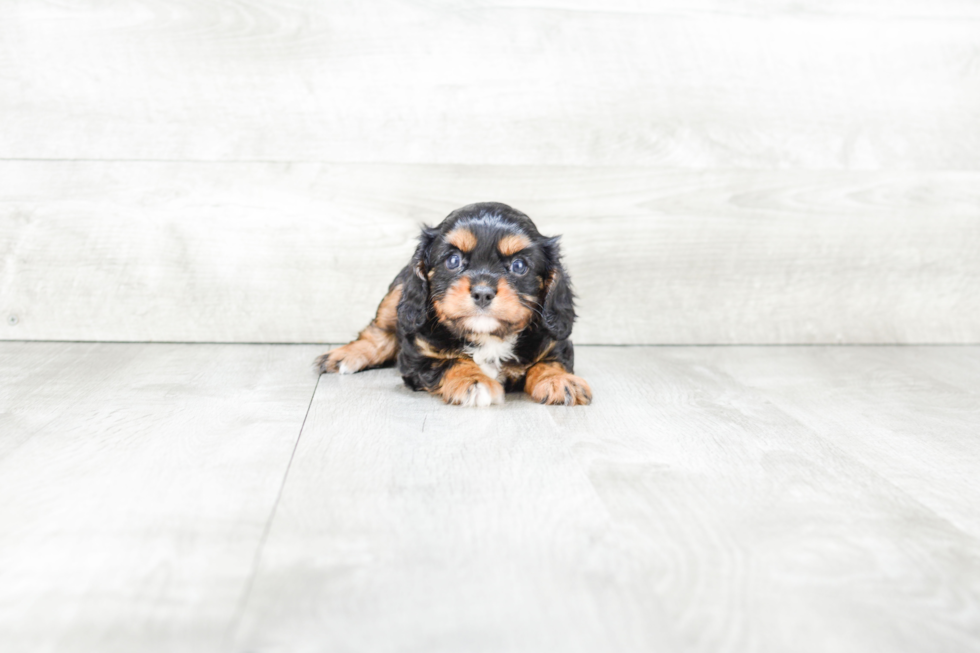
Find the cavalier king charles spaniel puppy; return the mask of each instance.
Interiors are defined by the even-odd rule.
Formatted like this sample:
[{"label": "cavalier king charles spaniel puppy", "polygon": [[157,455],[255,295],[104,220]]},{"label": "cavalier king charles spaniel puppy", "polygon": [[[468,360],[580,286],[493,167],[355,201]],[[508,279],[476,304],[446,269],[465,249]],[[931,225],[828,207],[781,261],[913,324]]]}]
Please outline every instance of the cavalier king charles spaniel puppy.
[{"label": "cavalier king charles spaniel puppy", "polygon": [[319,372],[350,374],[396,361],[405,383],[415,391],[424,390],[453,405],[484,406],[503,403],[505,390],[523,390],[541,404],[588,405],[593,397],[588,382],[573,374],[574,351],[570,336],[575,317],[574,298],[568,276],[561,265],[558,238],[544,238],[528,216],[502,203],[477,203],[452,211],[437,228],[423,227],[413,260],[394,278],[373,319],[355,341],[326,353],[315,360]]}]

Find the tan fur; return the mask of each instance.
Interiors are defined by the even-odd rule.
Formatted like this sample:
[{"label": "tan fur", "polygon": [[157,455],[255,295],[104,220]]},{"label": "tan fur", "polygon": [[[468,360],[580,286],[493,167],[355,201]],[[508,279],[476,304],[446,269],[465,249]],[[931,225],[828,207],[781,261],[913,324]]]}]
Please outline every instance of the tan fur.
[{"label": "tan fur", "polygon": [[446,241],[464,252],[470,252],[476,247],[477,241],[476,237],[470,230],[463,228],[457,228],[445,235]]},{"label": "tan fur", "polygon": [[501,372],[506,379],[511,382],[516,382],[524,378],[528,368],[528,364],[514,361],[504,361],[501,366]]},{"label": "tan fur", "polygon": [[587,405],[591,403],[592,393],[588,383],[583,379],[567,372],[563,366],[556,362],[541,362],[531,366],[527,373],[525,384],[525,392],[540,403],[546,404],[571,406],[576,405]]},{"label": "tan fur", "polygon": [[498,251],[504,256],[510,256],[526,248],[530,245],[530,241],[526,236],[519,234],[508,234],[501,238],[497,244]]},{"label": "tan fur", "polygon": [[513,330],[521,330],[526,326],[532,316],[532,311],[521,303],[519,298],[505,278],[498,279],[497,294],[491,306],[493,316],[511,325]]},{"label": "tan fur", "polygon": [[557,342],[551,339],[547,345],[538,355],[533,362],[535,363],[539,362],[553,350],[557,343]]},{"label": "tan fur", "polygon": [[386,295],[380,303],[372,324],[387,332],[395,333],[397,322],[397,307],[401,297],[403,287],[399,285]]},{"label": "tan fur", "polygon": [[461,277],[455,281],[442,298],[433,301],[433,307],[440,321],[451,321],[474,314],[476,308],[471,296],[470,281],[468,277]]},{"label": "tan fur", "polygon": [[[522,304],[518,296],[506,280],[502,278],[497,283],[497,294],[490,306],[488,315],[499,320],[508,332],[520,331],[527,325],[533,315],[532,310]],[[444,323],[450,323],[480,314],[471,296],[470,279],[462,276],[449,289],[443,297],[433,301],[433,306],[439,320]]]},{"label": "tan fur", "polygon": [[434,349],[432,345],[419,336],[417,336],[414,343],[422,355],[428,358],[443,359],[453,359],[458,358],[459,352],[446,351]]},{"label": "tan fur", "polygon": [[398,285],[389,292],[380,303],[375,317],[369,325],[361,331],[355,341],[331,351],[317,358],[315,364],[321,372],[334,373],[338,372],[351,373],[359,371],[368,367],[381,365],[393,360],[398,353],[398,344],[396,335],[397,315],[397,308],[402,292],[402,286]]},{"label": "tan fur", "polygon": [[503,403],[504,390],[502,385],[485,374],[473,360],[462,358],[444,373],[436,392],[447,404],[465,404],[478,385],[483,385],[489,393],[493,403]]},{"label": "tan fur", "polygon": [[551,270],[546,281],[544,283],[544,288],[548,291],[550,291],[554,283],[558,280],[559,274],[557,270]]}]

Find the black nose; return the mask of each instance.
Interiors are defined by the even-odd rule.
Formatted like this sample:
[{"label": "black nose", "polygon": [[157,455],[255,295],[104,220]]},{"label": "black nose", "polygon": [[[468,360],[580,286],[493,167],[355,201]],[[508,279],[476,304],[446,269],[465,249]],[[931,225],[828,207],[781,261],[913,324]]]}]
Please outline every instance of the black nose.
[{"label": "black nose", "polygon": [[486,308],[493,300],[496,294],[496,290],[486,285],[478,285],[471,289],[471,295],[476,305],[481,308]]}]

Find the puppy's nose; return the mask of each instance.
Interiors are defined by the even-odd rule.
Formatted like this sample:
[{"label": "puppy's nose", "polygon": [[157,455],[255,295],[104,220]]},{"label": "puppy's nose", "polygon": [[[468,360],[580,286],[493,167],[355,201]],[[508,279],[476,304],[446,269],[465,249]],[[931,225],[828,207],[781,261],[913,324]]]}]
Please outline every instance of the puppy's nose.
[{"label": "puppy's nose", "polygon": [[481,308],[486,308],[493,300],[496,294],[496,290],[487,285],[480,284],[472,288],[471,295],[476,305]]}]

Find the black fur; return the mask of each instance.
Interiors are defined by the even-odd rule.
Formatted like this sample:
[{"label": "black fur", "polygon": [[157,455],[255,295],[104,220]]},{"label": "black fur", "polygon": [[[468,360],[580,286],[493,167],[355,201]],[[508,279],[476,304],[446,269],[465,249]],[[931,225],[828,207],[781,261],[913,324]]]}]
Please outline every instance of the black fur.
[{"label": "black fur", "polygon": [[435,229],[424,227],[419,238],[419,243],[410,264],[403,269],[396,278],[395,284],[400,280],[403,284],[402,296],[398,306],[398,332],[415,332],[423,326],[429,316],[429,307],[428,303],[429,285],[426,275],[428,271],[427,262],[428,252],[439,232]]},{"label": "black fur", "polygon": [[528,216],[502,203],[471,204],[450,213],[438,227],[423,227],[414,255],[393,281],[374,318],[355,341],[322,355],[314,362],[320,372],[351,373],[396,362],[407,386],[441,395],[446,402],[468,405],[487,405],[503,401],[503,390],[522,390],[529,374],[533,377],[528,393],[544,403],[588,404],[592,393],[584,379],[573,376],[574,349],[569,339],[576,316],[571,283],[561,261],[559,238],[542,236]]},{"label": "black fur", "polygon": [[[536,362],[559,362],[571,374],[574,370],[574,349],[569,339],[576,316],[571,282],[561,263],[559,239],[543,237],[527,215],[502,203],[478,203],[455,210],[436,228],[424,227],[412,262],[395,279],[404,279],[403,294],[398,306],[399,369],[406,384],[416,390],[434,390],[452,361],[445,358],[431,358],[422,354],[416,344],[418,336],[446,356],[461,353],[468,343],[467,339],[438,320],[432,306],[433,299],[445,292],[457,275],[445,269],[444,263],[448,255],[459,251],[442,239],[461,223],[476,234],[480,244],[470,256],[471,269],[477,266],[493,278],[505,274],[504,263],[493,248],[500,235],[507,233],[521,233],[529,237],[532,245],[520,254],[532,267],[524,277],[508,279],[518,289],[534,296],[533,308],[535,315],[519,335],[514,349],[518,365],[529,365]],[[523,378],[506,383],[507,390],[517,390],[523,387]]]},{"label": "black fur", "polygon": [[544,246],[548,256],[550,275],[546,280],[546,294],[543,302],[542,319],[543,326],[551,338],[560,341],[567,339],[571,334],[576,315],[574,308],[574,296],[568,276],[561,264],[558,242],[559,236],[545,241]]}]

